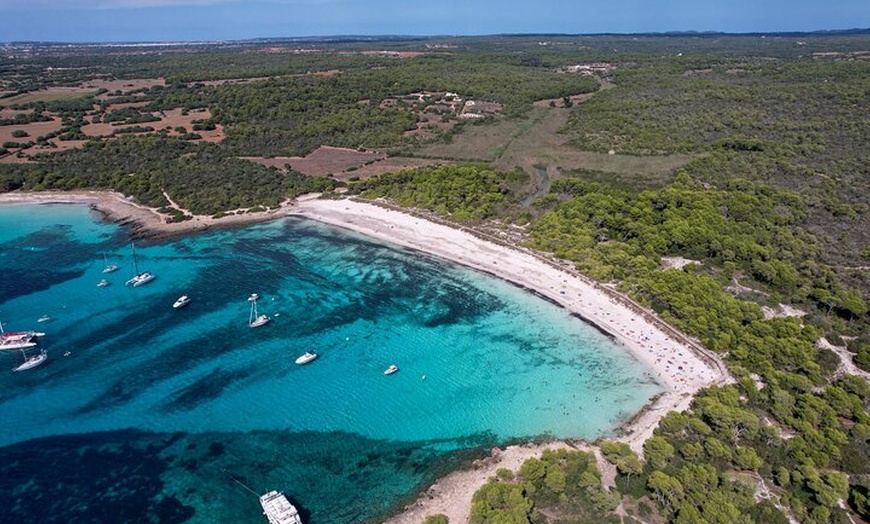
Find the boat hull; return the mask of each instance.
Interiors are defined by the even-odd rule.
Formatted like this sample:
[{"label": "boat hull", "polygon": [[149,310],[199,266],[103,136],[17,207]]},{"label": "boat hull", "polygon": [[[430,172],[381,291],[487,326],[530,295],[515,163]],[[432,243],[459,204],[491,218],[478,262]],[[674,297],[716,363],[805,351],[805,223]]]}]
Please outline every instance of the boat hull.
[{"label": "boat hull", "polygon": [[146,272],[137,275],[126,282],[126,286],[138,287],[146,284],[154,280],[155,276],[156,275]]},{"label": "boat hull", "polygon": [[252,328],[260,327],[266,324],[271,320],[269,316],[265,315],[261,315],[249,323],[249,326]]},{"label": "boat hull", "polygon": [[25,349],[34,347],[38,344],[29,340],[12,340],[0,343],[0,350],[12,350]]},{"label": "boat hull", "polygon": [[299,357],[294,362],[299,365],[303,365],[311,362],[318,358],[318,354],[310,352],[308,352],[303,355]]},{"label": "boat hull", "polygon": [[12,370],[16,372],[32,369],[42,364],[47,358],[47,354],[45,350],[44,350],[39,353],[41,354],[31,357],[27,358],[22,364]]},{"label": "boat hull", "polygon": [[191,300],[190,298],[186,296],[182,296],[177,300],[173,303],[173,309],[180,309],[190,304]]},{"label": "boat hull", "polygon": [[275,491],[271,491],[259,497],[263,513],[267,518],[270,524],[303,524],[297,510],[289,501],[283,493]]}]

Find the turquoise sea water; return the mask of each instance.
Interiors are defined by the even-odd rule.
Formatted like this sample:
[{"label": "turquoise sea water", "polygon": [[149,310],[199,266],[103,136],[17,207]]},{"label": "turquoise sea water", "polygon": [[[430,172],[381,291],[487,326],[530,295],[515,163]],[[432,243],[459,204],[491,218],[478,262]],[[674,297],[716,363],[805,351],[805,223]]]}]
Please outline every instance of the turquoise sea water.
[{"label": "turquoise sea water", "polygon": [[[135,245],[139,268],[159,275],[151,284],[133,289],[123,283],[135,273],[126,229],[101,222],[85,205],[41,205],[0,207],[0,319],[7,330],[35,329],[47,332],[40,344],[50,355],[44,366],[25,372],[0,371],[0,508],[0,522],[265,522],[255,497],[230,480],[230,475],[257,490],[283,489],[301,509],[306,523],[362,523],[384,518],[447,470],[497,444],[544,434],[592,439],[607,434],[662,389],[645,375],[645,368],[598,331],[551,304],[503,281],[426,256],[298,218]],[[259,293],[259,309],[274,320],[259,329],[248,328],[249,294]],[[22,360],[20,353],[2,352],[0,365],[9,370]],[[294,365],[295,357],[314,349],[321,356],[308,366]],[[188,308],[173,311],[172,302],[183,293],[194,299]],[[121,270],[103,275],[104,255]],[[382,372],[389,364],[399,365],[400,372],[386,377]],[[107,288],[95,286],[104,277],[113,283]],[[51,321],[36,322],[45,313]]]}]

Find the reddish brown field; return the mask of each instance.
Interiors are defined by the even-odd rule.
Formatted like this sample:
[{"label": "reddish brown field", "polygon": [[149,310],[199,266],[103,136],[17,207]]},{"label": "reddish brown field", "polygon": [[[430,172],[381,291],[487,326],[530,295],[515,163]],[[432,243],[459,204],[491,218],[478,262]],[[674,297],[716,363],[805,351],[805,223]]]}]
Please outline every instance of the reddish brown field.
[{"label": "reddish brown field", "polygon": [[[0,145],[8,141],[23,143],[30,141],[34,141],[39,137],[61,128],[61,118],[55,118],[51,121],[30,123],[25,125],[20,125],[0,126]],[[12,133],[19,130],[26,132],[28,136],[19,138],[13,137]],[[1,114],[3,118],[7,118],[5,111]]]},{"label": "reddish brown field", "polygon": [[[25,143],[61,129],[61,118],[55,118],[51,121],[31,123],[24,125],[0,126],[0,144],[11,142]],[[188,132],[192,132],[193,120],[207,120],[212,116],[207,109],[192,111],[185,115],[180,108],[160,113],[160,122],[150,122],[137,125],[151,127],[156,131],[165,129],[171,137],[180,135],[176,128],[182,127]],[[48,146],[35,146],[24,150],[25,157],[21,158],[17,156],[17,150],[11,150],[10,154],[0,157],[0,163],[21,163],[30,161],[28,156],[38,154],[72,149],[82,147],[87,141],[78,140],[68,141],[51,139]],[[115,125],[104,123],[91,123],[82,127],[82,131],[90,137],[111,137],[114,131],[131,126],[125,125]],[[218,125],[216,129],[211,131],[197,131],[203,141],[217,143],[223,140],[224,136],[222,126]],[[144,102],[109,105],[108,111],[125,107],[141,107]],[[3,108],[0,112],[0,118],[12,118],[19,112]],[[15,130],[21,130],[27,133],[27,137],[18,138],[11,136]]]},{"label": "reddish brown field", "polygon": [[[406,157],[389,157],[374,163],[360,167],[357,171],[346,174],[351,176],[355,175],[362,179],[385,173],[395,172],[429,166],[455,163],[450,161],[426,159]],[[349,176],[345,176],[342,180],[349,178]]]},{"label": "reddish brown field", "polygon": [[282,169],[289,164],[290,168],[310,176],[325,176],[331,174],[338,178],[353,176],[360,167],[366,164],[387,158],[385,154],[377,152],[359,151],[353,149],[339,148],[327,146],[322,146],[305,157],[275,157],[269,158],[247,157],[246,159],[265,165],[277,167]]},{"label": "reddish brown field", "polygon": [[[149,122],[137,125],[151,127],[156,131],[166,129],[171,137],[181,135],[175,129],[183,126],[187,132],[192,132],[193,121],[209,119],[211,115],[207,109],[191,111],[187,115],[182,114],[181,108],[160,113],[161,120],[157,122]],[[127,125],[115,125],[104,123],[91,123],[82,127],[82,131],[89,136],[96,137],[107,137],[112,135],[113,131],[131,126]],[[219,126],[213,131],[196,131],[204,141],[213,142],[220,142],[223,138],[223,128]],[[109,107],[109,111],[129,104],[117,104]]]},{"label": "reddish brown field", "polygon": [[247,160],[274,167],[284,170],[285,165],[308,176],[332,176],[335,180],[346,181],[352,178],[364,179],[380,174],[444,163],[453,163],[448,161],[436,161],[425,159],[402,157],[387,157],[384,153],[374,152],[362,152],[351,149],[322,146],[315,151],[305,157],[274,157],[270,158],[252,157],[244,157]]}]

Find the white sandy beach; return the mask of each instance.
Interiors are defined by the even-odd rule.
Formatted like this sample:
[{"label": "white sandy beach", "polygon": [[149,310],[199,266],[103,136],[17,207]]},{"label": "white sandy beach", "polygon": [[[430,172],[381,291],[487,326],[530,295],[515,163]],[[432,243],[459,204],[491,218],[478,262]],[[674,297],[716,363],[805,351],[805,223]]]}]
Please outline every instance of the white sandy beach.
[{"label": "white sandy beach", "polygon": [[[529,251],[516,249],[483,239],[468,232],[420,218],[407,213],[371,204],[347,200],[299,199],[291,209],[291,213],[415,249],[484,271],[537,292],[605,330],[638,359],[647,364],[655,377],[667,390],[623,427],[624,435],[619,440],[626,442],[636,451],[641,452],[643,442],[651,436],[661,417],[669,411],[681,411],[688,408],[695,393],[701,388],[730,381],[723,363],[683,336],[657,320],[613,291],[602,287],[574,272],[548,263]],[[428,515],[441,513],[447,515],[452,523],[464,523],[468,520],[472,495],[499,468],[517,469],[527,457],[539,456],[545,446],[512,446],[505,451],[499,460],[487,460],[483,466],[471,470],[456,472],[440,480],[402,514],[389,520],[389,524],[419,523]],[[554,443],[550,446],[564,447],[566,443]]]},{"label": "white sandy beach", "polygon": [[[669,411],[681,411],[688,408],[695,393],[702,388],[731,381],[724,364],[716,357],[612,289],[602,286],[571,270],[567,265],[521,248],[514,248],[467,231],[383,206],[351,200],[320,200],[312,196],[298,199],[288,207],[265,213],[235,215],[219,219],[200,216],[182,223],[168,224],[153,210],[114,192],[78,191],[74,192],[0,193],[0,204],[62,202],[91,204],[112,219],[132,226],[134,230],[158,235],[181,234],[204,229],[267,220],[289,215],[302,216],[427,253],[477,269],[537,292],[609,333],[629,352],[649,367],[651,375],[665,388],[665,392],[621,428],[625,434],[619,438],[640,453],[644,441],[651,436],[661,417]],[[421,523],[427,515],[443,513],[455,524],[468,522],[472,495],[500,467],[516,471],[525,459],[539,455],[546,447],[566,447],[567,443],[557,442],[542,446],[511,446],[498,456],[481,461],[474,469],[455,472],[441,479],[401,514],[389,520],[389,524]]]}]

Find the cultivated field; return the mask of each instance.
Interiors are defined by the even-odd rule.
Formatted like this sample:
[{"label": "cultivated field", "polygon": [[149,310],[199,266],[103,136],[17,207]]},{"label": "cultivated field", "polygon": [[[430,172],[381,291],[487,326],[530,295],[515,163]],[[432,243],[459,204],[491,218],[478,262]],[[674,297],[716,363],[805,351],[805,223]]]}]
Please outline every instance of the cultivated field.
[{"label": "cultivated field", "polygon": [[[20,114],[29,114],[31,110],[16,110],[8,107],[35,102],[54,102],[89,97],[104,89],[108,91],[97,96],[95,100],[109,102],[116,96],[131,94],[139,90],[165,85],[165,80],[161,78],[147,79],[108,80],[102,79],[91,80],[74,87],[53,87],[0,100],[0,119],[11,119]],[[0,144],[22,144],[35,143],[40,137],[48,139],[24,148],[7,147],[10,153],[0,157],[0,163],[18,163],[30,161],[30,155],[66,150],[82,147],[88,140],[62,140],[53,136],[60,132],[63,126],[61,118],[49,112],[53,117],[51,121],[0,126]],[[195,120],[208,120],[212,115],[206,108],[185,112],[178,108],[153,114],[161,120],[145,123],[140,126],[154,128],[150,133],[162,130],[172,137],[183,134],[180,130],[191,132]],[[122,122],[109,123],[93,122],[100,106],[95,105],[93,114],[85,117],[85,121],[91,122],[81,127],[81,131],[90,138],[109,138],[119,131],[133,126]],[[148,104],[147,100],[106,105],[105,114],[121,109],[140,108]],[[223,138],[223,128],[219,125],[212,131],[196,131],[203,141],[220,142]]]}]

